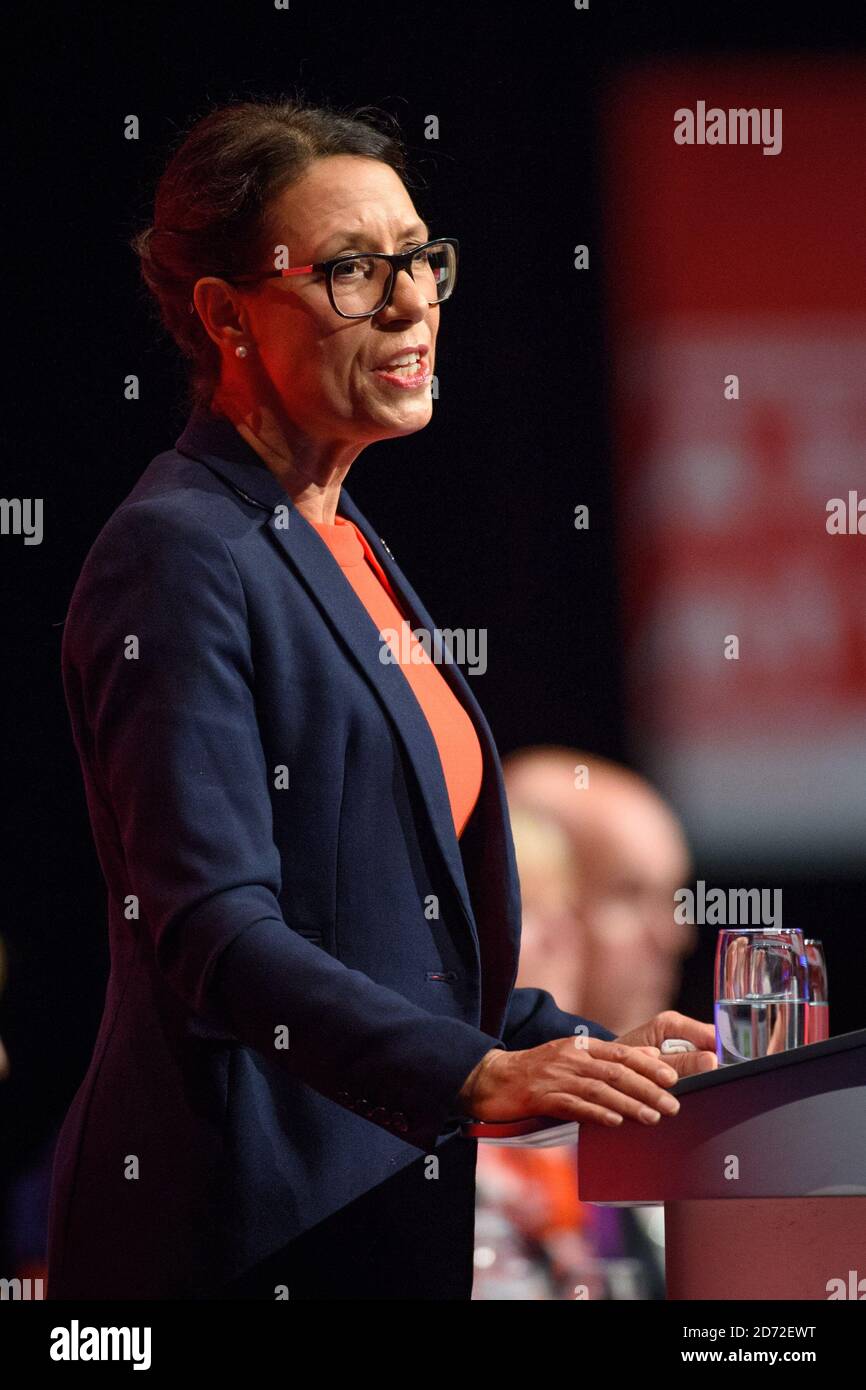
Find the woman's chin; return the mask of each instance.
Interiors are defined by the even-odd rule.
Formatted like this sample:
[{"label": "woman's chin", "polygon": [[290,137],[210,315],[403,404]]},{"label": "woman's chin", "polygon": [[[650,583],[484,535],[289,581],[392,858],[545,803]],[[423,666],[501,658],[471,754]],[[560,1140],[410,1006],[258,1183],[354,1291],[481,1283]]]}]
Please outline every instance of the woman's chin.
[{"label": "woman's chin", "polygon": [[433,409],[432,400],[428,391],[413,400],[406,400],[389,405],[371,409],[370,414],[377,427],[382,431],[381,437],[399,436],[412,433],[425,427],[432,417]]}]

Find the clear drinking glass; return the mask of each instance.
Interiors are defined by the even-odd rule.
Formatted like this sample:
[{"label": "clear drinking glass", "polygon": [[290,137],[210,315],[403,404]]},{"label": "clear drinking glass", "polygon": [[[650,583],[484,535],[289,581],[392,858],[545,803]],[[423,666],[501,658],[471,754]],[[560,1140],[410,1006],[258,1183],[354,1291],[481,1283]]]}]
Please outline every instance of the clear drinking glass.
[{"label": "clear drinking glass", "polygon": [[719,1065],[726,1065],[776,1053],[803,1045],[807,1040],[807,1021],[809,994],[809,975],[804,938],[799,930],[777,928],[739,927],[722,929],[718,935],[714,981],[716,1048]]},{"label": "clear drinking glass", "polygon": [[816,1042],[830,1037],[828,978],[825,952],[821,940],[807,937],[805,943],[809,976],[809,1003],[807,1011],[806,1042]]}]

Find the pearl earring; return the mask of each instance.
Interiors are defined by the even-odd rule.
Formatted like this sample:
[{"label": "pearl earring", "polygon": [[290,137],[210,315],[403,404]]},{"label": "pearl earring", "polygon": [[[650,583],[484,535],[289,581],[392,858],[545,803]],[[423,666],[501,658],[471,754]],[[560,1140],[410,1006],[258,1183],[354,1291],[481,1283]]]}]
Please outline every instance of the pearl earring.
[{"label": "pearl earring", "polygon": [[248,349],[244,344],[240,344],[235,349],[235,353],[238,358],[246,358],[248,354]]}]

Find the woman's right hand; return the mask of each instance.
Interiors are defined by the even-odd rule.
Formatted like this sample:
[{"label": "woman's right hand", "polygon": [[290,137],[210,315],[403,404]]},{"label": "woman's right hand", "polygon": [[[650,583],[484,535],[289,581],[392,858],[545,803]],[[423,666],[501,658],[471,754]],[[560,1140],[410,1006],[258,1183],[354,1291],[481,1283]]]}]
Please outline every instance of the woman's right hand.
[{"label": "woman's right hand", "polygon": [[678,1073],[661,1059],[660,1049],[580,1036],[553,1040],[535,1048],[512,1052],[496,1048],[485,1054],[464,1085],[459,1097],[466,1113],[477,1121],[500,1122],[543,1116],[583,1123],[592,1122],[615,1126],[627,1117],[646,1124],[657,1124],[662,1113],[676,1114],[680,1102],[665,1089],[680,1079]]}]

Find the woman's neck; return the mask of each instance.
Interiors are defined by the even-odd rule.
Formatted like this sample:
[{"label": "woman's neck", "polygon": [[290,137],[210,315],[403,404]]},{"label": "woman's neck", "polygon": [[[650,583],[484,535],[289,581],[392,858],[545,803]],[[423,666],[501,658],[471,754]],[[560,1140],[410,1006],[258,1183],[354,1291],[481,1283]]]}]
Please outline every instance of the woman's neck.
[{"label": "woman's neck", "polygon": [[302,433],[291,421],[276,418],[272,412],[260,407],[239,408],[237,403],[215,395],[210,409],[228,418],[239,433],[269,468],[306,520],[333,525],[337,510],[342,483],[352,464],[363,446],[345,441],[324,443]]}]

